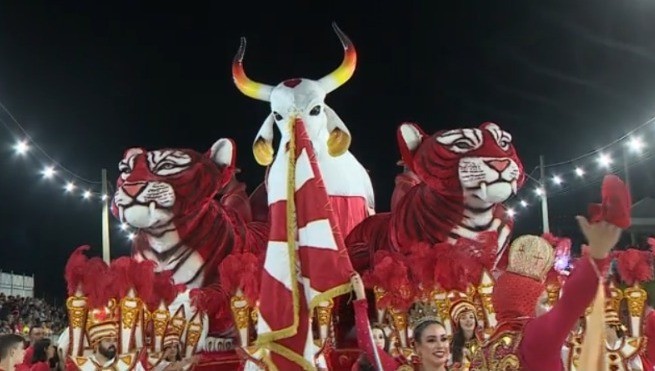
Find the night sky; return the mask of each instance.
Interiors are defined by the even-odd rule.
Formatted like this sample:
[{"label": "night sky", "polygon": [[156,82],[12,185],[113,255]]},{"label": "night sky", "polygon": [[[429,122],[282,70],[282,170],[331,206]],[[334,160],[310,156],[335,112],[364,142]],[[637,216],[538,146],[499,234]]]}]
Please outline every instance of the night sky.
[{"label": "night sky", "polygon": [[[612,142],[655,115],[655,2],[640,0],[603,2],[581,1],[498,2],[478,1],[438,3],[388,2],[394,5],[357,8],[346,2],[250,3],[186,2],[173,5],[106,2],[106,8],[90,2],[14,1],[0,4],[0,99],[45,152],[77,175],[99,182],[102,168],[107,168],[112,185],[118,174],[117,165],[125,149],[138,145],[146,148],[185,147],[204,152],[220,137],[232,137],[238,144],[238,164],[250,190],[262,181],[265,170],[254,162],[249,146],[269,110],[268,104],[243,96],[232,83],[230,65],[242,35],[248,38],[245,66],[250,78],[271,84],[293,77],[319,78],[340,65],[342,49],[330,25],[333,20],[352,38],[358,53],[358,67],[352,80],[329,95],[327,101],[347,124],[353,136],[352,151],[371,172],[379,211],[387,210],[399,158],[394,131],[403,120],[419,122],[427,132],[494,121],[510,132],[528,173],[534,169],[541,153],[549,164],[570,160]],[[0,124],[0,200],[0,269],[36,275],[37,294],[64,299],[63,267],[70,252],[79,245],[92,244],[94,254],[101,254],[101,203],[63,193],[64,178],[54,181],[42,180],[38,172],[51,161],[35,150],[29,158],[15,158],[11,147],[21,130],[3,113],[0,117],[10,130]],[[550,200],[552,230],[565,234],[574,233],[573,214],[584,211],[588,202],[597,200],[601,175],[591,156],[579,162],[595,175],[577,181],[572,175],[572,163],[548,168],[548,174],[563,174],[565,182]],[[630,157],[634,199],[655,195],[654,151],[647,148],[645,160]],[[533,204],[517,216],[517,233],[541,233],[540,214],[533,195],[535,184],[529,182],[520,194]],[[129,254],[129,242],[112,217],[112,256]],[[643,130],[645,140],[653,144],[654,124]],[[608,150],[617,153],[621,143]]]}]

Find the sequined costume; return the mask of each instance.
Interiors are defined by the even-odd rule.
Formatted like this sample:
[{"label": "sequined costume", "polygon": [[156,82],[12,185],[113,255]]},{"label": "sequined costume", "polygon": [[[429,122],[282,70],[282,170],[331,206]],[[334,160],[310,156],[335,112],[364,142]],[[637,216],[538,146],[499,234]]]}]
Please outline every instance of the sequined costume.
[{"label": "sequined costume", "polygon": [[544,290],[544,280],[553,263],[554,253],[549,243],[539,237],[533,236],[522,236],[513,242],[510,248],[508,270],[498,278],[492,298],[497,313],[498,325],[495,331],[474,355],[471,364],[471,370],[508,371],[522,370],[539,371],[553,371],[562,370],[561,350],[572,328],[594,298],[599,279],[596,269],[603,271],[609,265],[609,259],[597,260],[593,261],[589,258],[580,259],[563,287],[563,295],[549,312],[534,319],[534,313],[537,300]]}]

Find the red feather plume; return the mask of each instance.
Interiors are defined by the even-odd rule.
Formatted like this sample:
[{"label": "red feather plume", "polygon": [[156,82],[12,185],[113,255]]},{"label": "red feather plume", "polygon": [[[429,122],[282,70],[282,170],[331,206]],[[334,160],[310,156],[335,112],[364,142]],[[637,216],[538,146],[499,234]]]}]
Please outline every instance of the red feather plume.
[{"label": "red feather plume", "polygon": [[225,309],[229,308],[230,296],[220,285],[216,284],[191,290],[190,295],[192,305],[200,312],[206,313],[211,317],[217,318],[222,316]]},{"label": "red feather plume", "polygon": [[406,310],[411,306],[414,296],[414,287],[409,277],[409,272],[403,256],[387,251],[377,251],[374,257],[374,266],[372,270],[364,275],[363,280],[367,287],[378,286],[387,292],[378,303],[379,308],[386,308],[390,307],[401,310]]},{"label": "red feather plume", "polygon": [[408,267],[410,271],[412,281],[413,281],[418,288],[419,284],[424,290],[430,290],[435,287],[434,274],[434,268],[436,265],[436,255],[430,244],[421,242],[413,245],[411,249],[411,253],[406,258]]},{"label": "red feather plume", "polygon": [[117,291],[115,286],[113,285],[114,277],[108,266],[101,258],[95,257],[89,259],[85,267],[86,273],[84,276],[82,289],[87,299],[88,305],[93,308],[98,308],[106,306],[110,299],[116,298]]},{"label": "red feather plume", "polygon": [[465,276],[466,280],[465,288],[469,284],[477,285],[481,282],[483,270],[491,271],[496,260],[498,245],[498,232],[481,232],[475,240],[464,238],[459,238],[456,242],[453,247],[457,256],[459,256],[458,260],[467,263],[465,267],[466,272]]},{"label": "red feather plume", "polygon": [[88,259],[84,253],[90,249],[89,245],[79,247],[72,253],[67,262],[65,268],[65,273],[64,273],[67,284],[67,291],[69,296],[74,295],[77,290],[82,284],[84,280],[84,277],[87,271],[86,266]]},{"label": "red feather plume", "polygon": [[605,221],[615,225],[623,229],[627,229],[631,223],[631,218],[630,209],[632,205],[631,195],[627,187],[619,177],[609,174],[604,177],[601,191],[602,195],[602,203],[589,205],[589,213],[591,222]]},{"label": "red feather plume", "polygon": [[629,285],[649,281],[653,279],[653,254],[649,251],[638,250],[633,248],[630,248],[624,251],[617,252],[617,269],[622,281]]},{"label": "red feather plume", "polygon": [[134,290],[136,295],[142,298],[147,298],[152,295],[155,277],[155,263],[147,260],[140,262],[130,257],[121,257],[111,262],[110,269],[114,276],[114,285],[119,297],[125,297],[131,288]]},{"label": "red feather plume", "polygon": [[247,252],[245,253],[234,253],[226,257],[219,265],[219,274],[221,281],[221,286],[230,294],[234,294],[238,289],[242,290],[247,301],[250,306],[254,306],[259,298],[259,291],[261,279],[261,271],[264,263],[263,256],[258,257],[252,253]]},{"label": "red feather plume", "polygon": [[163,271],[154,275],[153,280],[153,286],[151,294],[150,296],[140,295],[143,300],[150,311],[156,311],[163,300],[164,305],[167,306],[171,304],[178,294],[179,292],[184,290],[183,285],[176,285],[172,277],[172,271]]}]

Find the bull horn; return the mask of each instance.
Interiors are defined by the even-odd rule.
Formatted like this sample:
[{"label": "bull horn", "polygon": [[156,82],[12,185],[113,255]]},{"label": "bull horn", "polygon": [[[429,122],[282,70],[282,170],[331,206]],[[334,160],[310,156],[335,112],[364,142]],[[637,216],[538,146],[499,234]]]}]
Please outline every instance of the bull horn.
[{"label": "bull horn", "polygon": [[346,34],[338,27],[336,23],[333,23],[332,26],[343,46],[344,50],[344,58],[340,66],[335,70],[318,81],[327,94],[339,87],[351,78],[356,67],[357,57],[356,51],[352,42]]},{"label": "bull horn", "polygon": [[273,86],[268,85],[256,82],[248,78],[243,67],[243,60],[245,53],[246,45],[246,41],[245,37],[241,37],[240,42],[240,46],[237,53],[234,58],[232,65],[233,80],[238,89],[245,95],[252,98],[264,101],[270,101],[270,96],[273,89]]}]

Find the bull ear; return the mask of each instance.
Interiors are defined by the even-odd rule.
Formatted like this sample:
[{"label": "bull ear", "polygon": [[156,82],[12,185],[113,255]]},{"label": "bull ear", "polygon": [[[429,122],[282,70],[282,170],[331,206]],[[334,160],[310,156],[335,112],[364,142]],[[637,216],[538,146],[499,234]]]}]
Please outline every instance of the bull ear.
[{"label": "bull ear", "polygon": [[413,158],[416,150],[422,142],[426,135],[417,123],[411,123],[407,122],[400,125],[397,131],[397,140],[403,162],[413,171]]},{"label": "bull ear", "polygon": [[263,166],[267,166],[271,164],[273,160],[273,156],[274,152],[273,147],[274,132],[273,131],[274,117],[272,112],[265,120],[256,136],[253,146],[253,154],[257,163]]},{"label": "bull ear", "polygon": [[332,156],[336,157],[342,155],[348,150],[351,143],[351,136],[349,131],[345,124],[336,113],[329,106],[325,105],[324,109],[327,119],[327,129],[329,133],[328,143],[327,141],[328,149],[328,153]]}]

